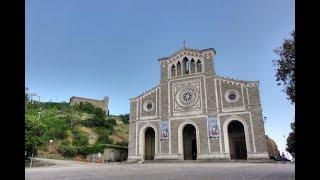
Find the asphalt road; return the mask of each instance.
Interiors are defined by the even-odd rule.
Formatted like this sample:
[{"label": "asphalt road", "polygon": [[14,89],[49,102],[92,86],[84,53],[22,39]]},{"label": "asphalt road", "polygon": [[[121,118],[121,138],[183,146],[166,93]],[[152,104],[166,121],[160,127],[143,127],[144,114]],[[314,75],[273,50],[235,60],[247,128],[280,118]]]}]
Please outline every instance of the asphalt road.
[{"label": "asphalt road", "polygon": [[232,179],[241,180],[253,180],[270,179],[274,180],[291,179],[295,179],[295,165],[292,163],[281,164],[269,163],[244,163],[236,162],[228,163],[222,162],[196,163],[192,162],[174,163],[146,163],[138,164],[118,163],[98,164],[69,161],[47,160],[47,161],[55,163],[57,165],[46,167],[25,168],[25,179],[28,180],[104,180],[182,180],[228,180]]}]

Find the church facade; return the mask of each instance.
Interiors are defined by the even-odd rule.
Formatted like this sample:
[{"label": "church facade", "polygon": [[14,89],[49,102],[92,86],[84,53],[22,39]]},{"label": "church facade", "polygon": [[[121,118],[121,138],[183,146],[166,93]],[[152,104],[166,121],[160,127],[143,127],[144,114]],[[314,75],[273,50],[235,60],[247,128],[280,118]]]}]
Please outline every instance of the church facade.
[{"label": "church facade", "polygon": [[159,84],[142,94],[130,100],[129,140],[128,161],[153,160],[169,159],[174,160],[217,159],[269,159],[266,143],[264,125],[259,93],[259,82],[239,80],[220,76],[216,74],[214,60],[216,53],[213,48],[201,50],[188,48],[184,48],[168,57],[159,59],[161,78]]}]

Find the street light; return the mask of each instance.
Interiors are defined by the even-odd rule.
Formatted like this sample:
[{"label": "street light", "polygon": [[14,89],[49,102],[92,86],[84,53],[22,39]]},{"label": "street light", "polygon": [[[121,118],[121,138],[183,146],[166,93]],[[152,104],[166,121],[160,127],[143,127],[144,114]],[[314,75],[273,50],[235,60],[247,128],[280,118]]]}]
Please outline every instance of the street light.
[{"label": "street light", "polygon": [[49,147],[49,152],[51,152],[51,145],[53,141],[53,140],[48,141],[50,142]]},{"label": "street light", "polygon": [[41,109],[40,107],[39,109],[38,116],[39,114],[38,118],[38,121],[40,121]]}]

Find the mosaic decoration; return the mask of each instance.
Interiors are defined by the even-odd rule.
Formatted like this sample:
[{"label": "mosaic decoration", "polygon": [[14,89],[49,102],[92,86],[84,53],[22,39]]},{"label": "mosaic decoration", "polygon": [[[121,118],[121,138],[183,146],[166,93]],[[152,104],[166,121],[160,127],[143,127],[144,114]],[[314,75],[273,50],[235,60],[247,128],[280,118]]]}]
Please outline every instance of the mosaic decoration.
[{"label": "mosaic decoration", "polygon": [[164,121],[160,122],[160,141],[169,141],[169,126],[168,121]]},{"label": "mosaic decoration", "polygon": [[220,138],[220,134],[218,126],[217,119],[216,117],[209,117],[207,118],[208,124],[208,131],[209,139],[218,139]]}]

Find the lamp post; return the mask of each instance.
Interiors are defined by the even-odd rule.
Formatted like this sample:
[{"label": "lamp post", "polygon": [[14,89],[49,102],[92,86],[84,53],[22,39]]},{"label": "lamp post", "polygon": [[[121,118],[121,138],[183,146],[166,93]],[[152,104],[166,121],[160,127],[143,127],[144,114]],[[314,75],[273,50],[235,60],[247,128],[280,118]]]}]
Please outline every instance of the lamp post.
[{"label": "lamp post", "polygon": [[48,141],[50,142],[49,147],[49,152],[51,152],[51,145],[53,141],[53,140]]}]

